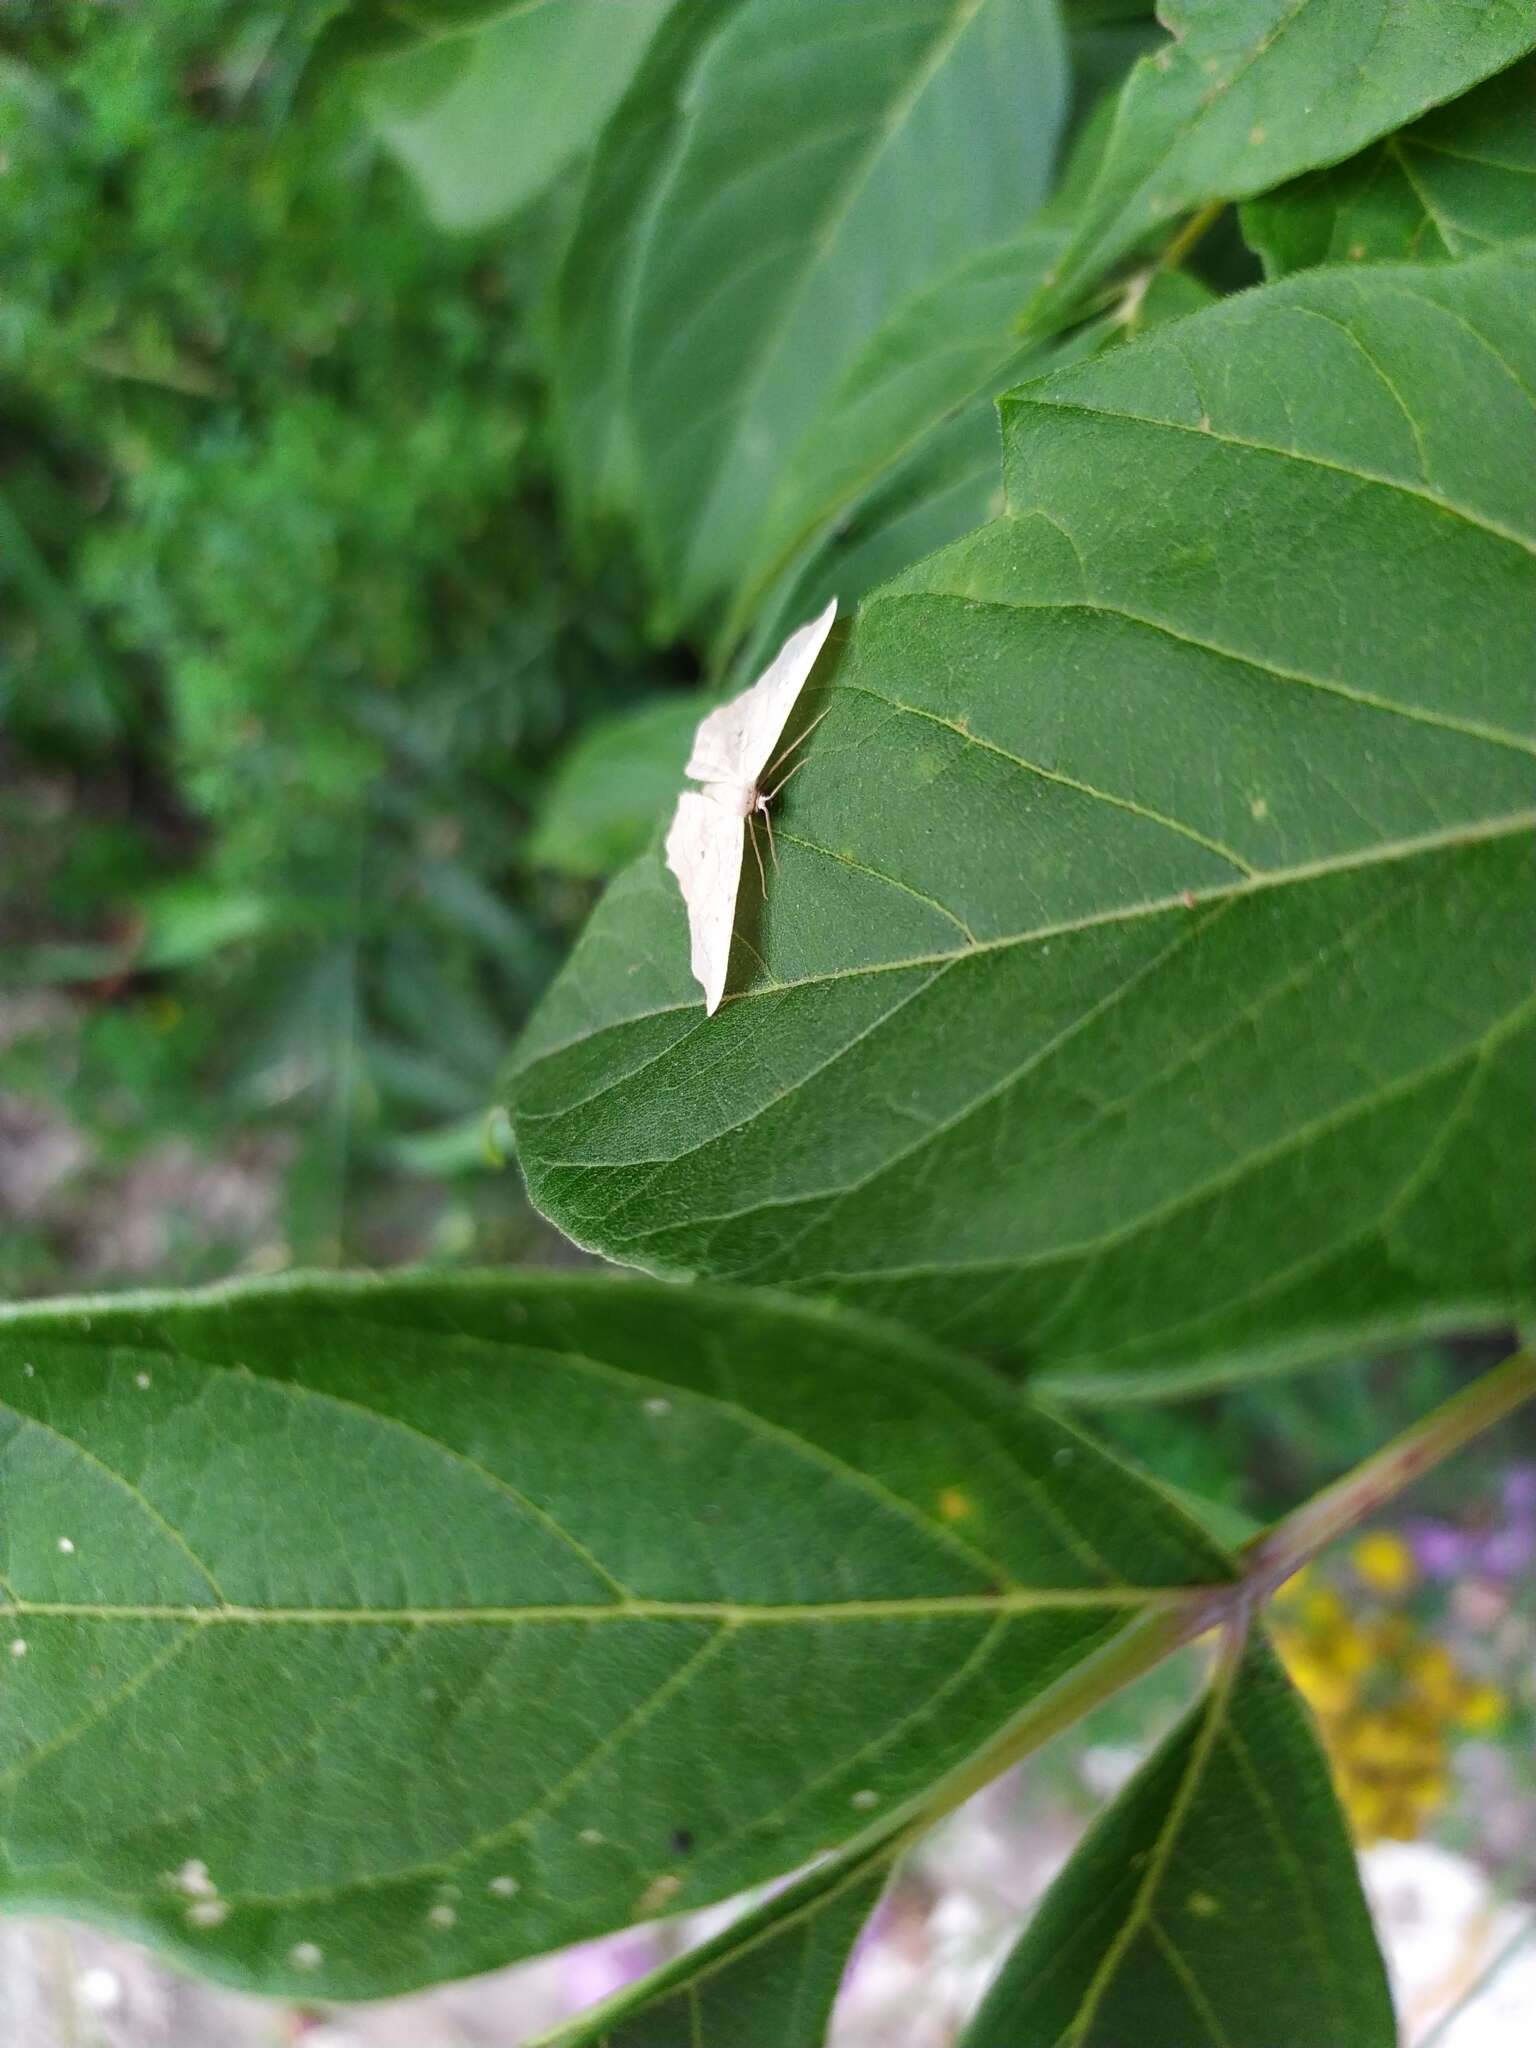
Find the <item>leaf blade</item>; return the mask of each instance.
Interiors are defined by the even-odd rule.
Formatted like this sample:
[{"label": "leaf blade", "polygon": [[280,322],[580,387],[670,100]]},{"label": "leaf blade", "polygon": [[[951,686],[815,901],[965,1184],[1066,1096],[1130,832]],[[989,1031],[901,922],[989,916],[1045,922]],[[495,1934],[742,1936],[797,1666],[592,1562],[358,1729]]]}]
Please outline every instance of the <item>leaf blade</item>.
[{"label": "leaf blade", "polygon": [[[1525,727],[1535,369],[1519,330],[1532,259],[1519,251],[1444,268],[1314,273],[1218,306],[1025,389],[1007,404],[1008,514],[911,571],[870,601],[825,688],[830,706],[779,821],[781,869],[765,902],[750,900],[726,1006],[701,1035],[679,964],[679,907],[646,861],[624,875],[531,1028],[514,1086],[519,1145],[535,1200],[580,1242],[653,1268],[733,1274],[850,1299],[1044,1370],[1062,1388],[1198,1383],[1201,1374],[1297,1361],[1396,1329],[1498,1319],[1524,1298],[1529,1168],[1497,1136],[1519,1122],[1530,988],[1506,939],[1526,913],[1533,746]],[[1435,960],[1455,1000],[1424,996],[1423,961]]]},{"label": "leaf blade", "polygon": [[823,2042],[852,1944],[885,1885],[887,1871],[879,1849],[865,1853],[847,1853],[808,1873],[710,1939],[604,2003],[596,2011],[548,2037],[542,2048],[669,2048],[684,2036],[698,2048],[782,2048],[783,2042]]},{"label": "leaf blade", "polygon": [[[901,1807],[1055,1678],[1184,1584],[1224,1579],[1232,1567],[1193,1524],[1060,1423],[1024,1412],[977,1375],[852,1319],[757,1297],[527,1278],[288,1284],[7,1312],[0,1319],[0,1396],[4,1401],[6,1659],[0,1691],[0,1895],[132,1926],[199,1969],[262,1989],[366,1997],[478,1969],[757,1884]],[[730,1756],[745,1699],[759,1738]],[[780,1542],[785,1517],[818,1541]],[[804,1728],[808,1691],[826,1704]]]},{"label": "leaf blade", "polygon": [[456,232],[482,229],[530,204],[586,148],[623,92],[670,0],[633,0],[617,13],[602,0],[563,0],[563,4],[529,6],[478,30],[414,42],[367,65],[360,78],[361,96],[376,130],[418,184],[437,224]]},{"label": "leaf blade", "polygon": [[1343,1820],[1315,1736],[1272,1651],[1256,1636],[1234,1670],[1219,1679],[1099,1821],[1053,1885],[963,2038],[963,2048],[1010,2048],[1023,2039],[1070,2048],[1106,2048],[1131,2037],[1151,2048],[1183,2048],[1201,2038],[1232,2048],[1265,2048],[1276,2039],[1351,2041],[1363,2048],[1391,2048],[1397,2037],[1390,1995]]},{"label": "leaf blade", "polygon": [[1086,287],[1186,210],[1254,196],[1307,169],[1345,157],[1441,101],[1452,99],[1530,51],[1536,39],[1529,16],[1515,1],[1491,7],[1448,10],[1429,0],[1391,10],[1390,18],[1347,0],[1186,0],[1161,10],[1173,39],[1136,64],[1122,90],[1101,171],[1071,245],[1025,318],[1047,327],[1068,309]]},{"label": "leaf blade", "polygon": [[1498,244],[1536,235],[1536,148],[1527,118],[1536,64],[1527,59],[1349,160],[1248,201],[1242,211],[1244,234],[1272,277],[1323,262],[1456,260]]},{"label": "leaf blade", "polygon": [[933,0],[861,11],[857,21],[804,0],[750,0],[723,25],[698,62],[634,284],[629,404],[646,491],[637,508],[668,621],[693,621],[728,593],[750,548],[785,445],[798,441],[839,374],[886,313],[979,245],[999,240],[1042,199],[1065,102],[1065,60],[1055,12],[1031,0]]}]

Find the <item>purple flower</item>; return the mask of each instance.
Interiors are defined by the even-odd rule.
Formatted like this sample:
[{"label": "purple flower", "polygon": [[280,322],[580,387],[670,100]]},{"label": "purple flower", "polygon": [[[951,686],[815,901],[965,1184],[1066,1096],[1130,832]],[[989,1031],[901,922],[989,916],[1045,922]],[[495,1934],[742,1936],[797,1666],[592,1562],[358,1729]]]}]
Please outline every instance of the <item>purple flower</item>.
[{"label": "purple flower", "polygon": [[1408,1525],[1408,1537],[1416,1559],[1426,1576],[1437,1579],[1454,1579],[1473,1567],[1476,1547],[1475,1540],[1467,1533],[1445,1522],[1426,1518]]},{"label": "purple flower", "polygon": [[1495,1578],[1508,1579],[1523,1575],[1536,1559],[1536,1525],[1512,1523],[1490,1535],[1480,1547],[1479,1563],[1484,1573]]}]

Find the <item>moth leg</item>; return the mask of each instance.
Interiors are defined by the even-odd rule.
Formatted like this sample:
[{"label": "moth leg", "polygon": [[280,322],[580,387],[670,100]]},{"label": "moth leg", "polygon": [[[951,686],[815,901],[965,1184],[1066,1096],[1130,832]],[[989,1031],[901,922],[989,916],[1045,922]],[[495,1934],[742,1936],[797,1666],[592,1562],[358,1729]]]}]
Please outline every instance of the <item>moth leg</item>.
[{"label": "moth leg", "polygon": [[832,707],[829,703],[780,754],[767,770],[767,774],[773,773],[796,749],[800,747],[825,717]]},{"label": "moth leg", "polygon": [[776,799],[779,794],[796,772],[805,765],[807,757],[802,757],[780,780],[774,787],[763,796],[763,801],[765,805]]},{"label": "moth leg", "polygon": [[[748,841],[752,848],[759,871],[761,891],[766,895],[766,876],[756,836],[754,814],[748,813],[746,820]],[[772,844],[770,827],[770,849]],[[766,811],[764,815],[766,821]]]},{"label": "moth leg", "polygon": [[779,867],[770,814],[766,799],[761,802],[759,809],[767,832],[772,866],[777,874]]}]

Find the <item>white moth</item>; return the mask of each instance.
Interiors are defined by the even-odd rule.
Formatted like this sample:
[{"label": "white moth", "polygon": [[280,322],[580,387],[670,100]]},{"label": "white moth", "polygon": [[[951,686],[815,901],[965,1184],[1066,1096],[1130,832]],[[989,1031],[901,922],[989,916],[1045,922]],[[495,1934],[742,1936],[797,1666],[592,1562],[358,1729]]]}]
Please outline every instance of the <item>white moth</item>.
[{"label": "white moth", "polygon": [[[830,631],[838,607],[835,597],[816,619],[792,632],[771,664],[745,692],[707,714],[698,727],[685,773],[704,787],[682,792],[666,841],[666,862],[678,881],[689,918],[692,972],[704,989],[706,1015],[716,1011],[724,992],[746,836],[760,812],[772,840],[769,806],[788,775],[773,790],[760,787],[780,737]],[[751,841],[762,872],[755,832]]]}]

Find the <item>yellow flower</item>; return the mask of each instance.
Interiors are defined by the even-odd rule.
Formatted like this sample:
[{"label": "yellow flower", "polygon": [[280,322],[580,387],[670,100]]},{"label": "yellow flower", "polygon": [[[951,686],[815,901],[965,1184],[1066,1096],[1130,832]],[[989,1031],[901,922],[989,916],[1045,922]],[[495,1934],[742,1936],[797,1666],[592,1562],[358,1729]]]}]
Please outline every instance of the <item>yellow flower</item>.
[{"label": "yellow flower", "polygon": [[1455,1712],[1456,1723],[1463,1730],[1470,1732],[1482,1732],[1496,1725],[1503,1717],[1507,1709],[1507,1701],[1499,1688],[1491,1683],[1482,1682],[1468,1685],[1462,1693]]},{"label": "yellow flower", "polygon": [[1413,1694],[1422,1705],[1443,1715],[1454,1715],[1458,1710],[1464,1694],[1464,1678],[1449,1650],[1442,1643],[1428,1642],[1411,1650],[1405,1659],[1404,1676]]},{"label": "yellow flower", "polygon": [[1355,1701],[1355,1684],[1352,1675],[1339,1669],[1332,1661],[1278,1635],[1277,1642],[1291,1678],[1316,1714],[1324,1718],[1343,1713]]},{"label": "yellow flower", "polygon": [[[1449,1795],[1449,1751],[1453,1734],[1494,1727],[1508,1707],[1498,1687],[1469,1678],[1448,1646],[1425,1636],[1410,1612],[1394,1608],[1353,1611],[1337,1590],[1311,1572],[1294,1580],[1277,1606],[1274,1639],[1293,1681],[1316,1715],[1342,1805],[1359,1842],[1415,1838]],[[1350,1552],[1354,1575],[1384,1601],[1395,1601],[1414,1584],[1415,1569],[1406,1545],[1391,1533],[1378,1532],[1361,1539]]]},{"label": "yellow flower", "polygon": [[1348,1626],[1350,1621],[1349,1610],[1339,1593],[1331,1587],[1319,1586],[1308,1589],[1300,1603],[1300,1618],[1303,1625],[1313,1632],[1330,1631]]},{"label": "yellow flower", "polygon": [[1357,1575],[1370,1590],[1389,1598],[1399,1597],[1409,1591],[1416,1582],[1417,1570],[1411,1550],[1401,1537],[1391,1531],[1375,1531],[1361,1538],[1353,1546],[1350,1553],[1351,1562]]}]

